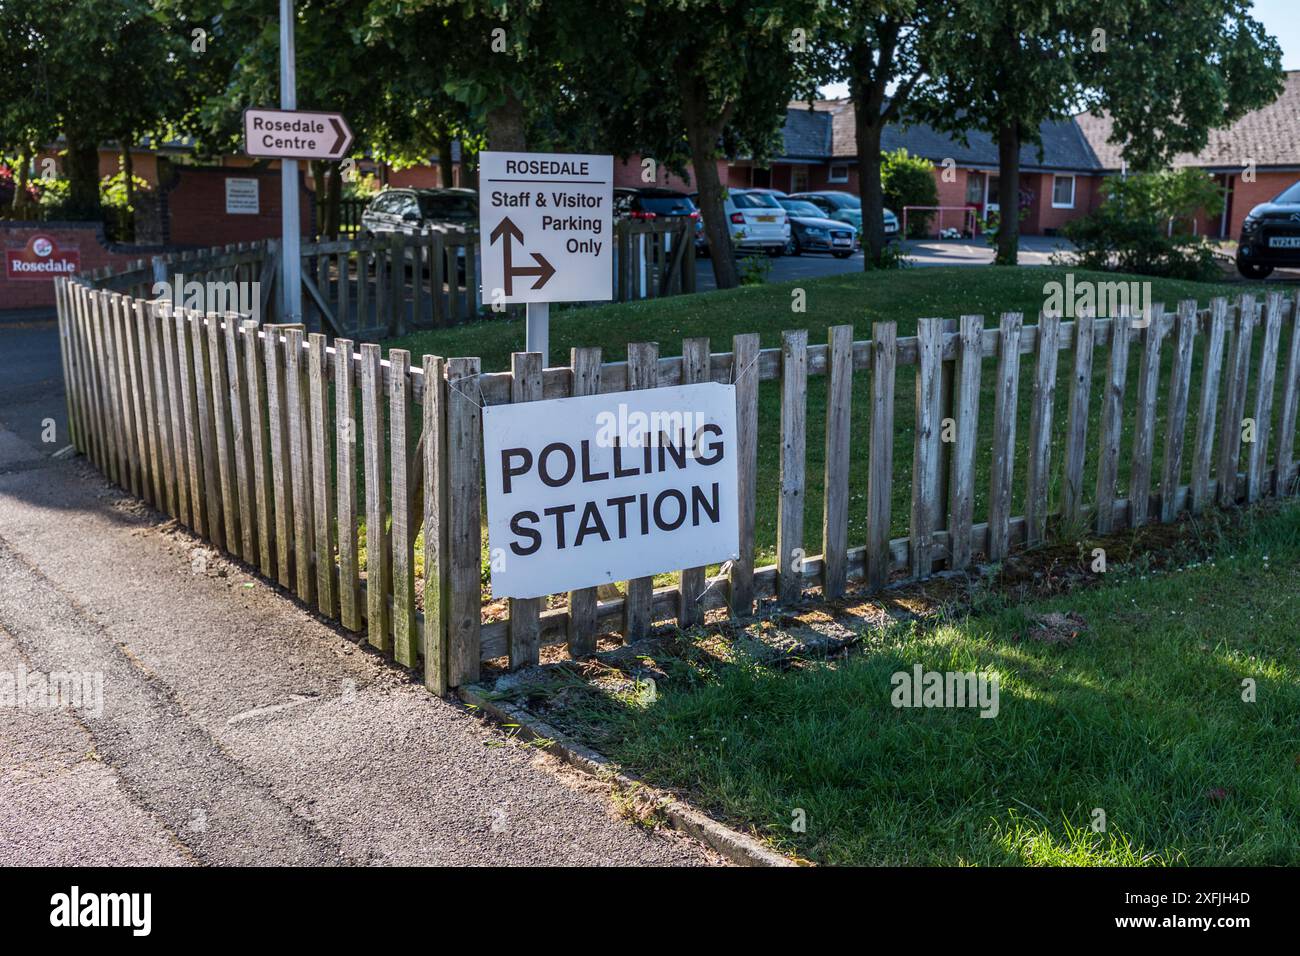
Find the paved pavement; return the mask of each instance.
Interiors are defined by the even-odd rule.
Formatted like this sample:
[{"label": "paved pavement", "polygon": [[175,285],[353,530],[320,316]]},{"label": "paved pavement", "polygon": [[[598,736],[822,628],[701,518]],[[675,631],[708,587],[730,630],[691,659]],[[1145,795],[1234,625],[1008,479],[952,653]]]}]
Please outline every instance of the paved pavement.
[{"label": "paved pavement", "polygon": [[[605,791],[534,750],[511,742],[457,705],[431,697],[416,683],[239,566],[223,560],[158,515],[108,484],[81,459],[56,461],[32,423],[63,416],[55,330],[51,324],[0,324],[0,670],[0,864],[704,864],[718,859],[678,833],[652,834],[613,818]],[[87,677],[76,707],[51,707],[40,681],[51,672]],[[14,688],[26,681],[27,702],[18,705]]]}]

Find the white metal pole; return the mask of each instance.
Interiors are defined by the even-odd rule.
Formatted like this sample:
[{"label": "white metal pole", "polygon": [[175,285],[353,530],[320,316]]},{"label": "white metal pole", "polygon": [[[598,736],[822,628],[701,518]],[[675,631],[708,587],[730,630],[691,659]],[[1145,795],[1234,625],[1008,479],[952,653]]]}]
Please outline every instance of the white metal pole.
[{"label": "white metal pole", "polygon": [[[300,163],[293,159],[282,159],[281,163],[282,183],[282,217],[281,322],[302,322],[301,291],[301,278],[298,175]],[[280,81],[281,109],[296,110],[296,84],[293,0],[280,0]]]},{"label": "white metal pole", "polygon": [[549,343],[549,303],[540,302],[534,303],[526,303],[526,340],[525,351],[541,353],[543,367],[549,367],[548,347]]}]

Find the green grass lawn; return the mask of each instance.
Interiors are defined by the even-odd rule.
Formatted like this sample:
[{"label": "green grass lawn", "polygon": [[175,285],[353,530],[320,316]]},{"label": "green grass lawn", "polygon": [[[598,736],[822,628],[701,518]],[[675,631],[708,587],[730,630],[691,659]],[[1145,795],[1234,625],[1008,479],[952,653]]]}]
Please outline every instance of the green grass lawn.
[{"label": "green grass lawn", "polygon": [[[1058,268],[950,267],[842,275],[626,304],[552,310],[552,362],[576,346],[602,346],[607,361],[624,360],[629,341],[658,341],[662,356],[679,355],[682,338],[709,336],[714,351],[729,351],[733,334],[758,331],[763,347],[778,347],[783,329],[808,328],[810,344],[825,343],[830,325],[852,323],[857,339],[869,338],[874,321],[897,321],[900,336],[914,334],[917,318],[984,314],[986,327],[997,327],[1001,312],[1021,311],[1027,324],[1035,323],[1045,300],[1044,285],[1073,271],[1076,282],[1115,280],[1113,275]],[[421,332],[384,344],[411,350],[416,368],[423,353],[481,356],[484,371],[508,370],[511,352],[524,348],[523,320],[495,319],[433,332]],[[779,382],[771,381],[760,387],[758,500],[756,535],[759,565],[774,561],[779,477]],[[914,421],[914,367],[899,368],[896,395],[892,535],[905,535],[909,511]],[[826,377],[810,378],[807,415],[806,551],[820,552],[826,397]],[[854,385],[849,529],[851,546],[864,542],[866,533],[866,498],[868,375],[858,373]],[[975,521],[986,519],[996,361],[987,359],[983,368],[976,483]],[[1263,297],[1268,286],[1152,280],[1152,295],[1172,311],[1179,300],[1193,298],[1204,308],[1211,297],[1251,291]],[[1013,515],[1023,513],[1033,355],[1022,359]],[[1096,350],[1085,489],[1092,500],[1101,399],[1108,349]],[[1052,469],[1058,476],[1062,461],[1068,396],[1066,387],[1073,352],[1061,352],[1053,434]],[[1131,430],[1140,352],[1135,347],[1130,355],[1126,419]],[[1163,465],[1163,405],[1157,423],[1157,444],[1153,473],[1157,482]],[[1183,479],[1188,481],[1195,426],[1195,414],[1188,417]],[[806,292],[806,312],[791,311],[794,289]],[[1129,455],[1122,455],[1118,487],[1127,490]],[[1198,348],[1191,404],[1194,413],[1200,383]],[[1163,349],[1166,377],[1173,357],[1170,342]],[[1126,429],[1124,448],[1130,447],[1132,433]],[[1059,481],[1052,480],[1054,502]]]},{"label": "green grass lawn", "polygon": [[[657,694],[597,695],[594,745],[656,786],[678,789],[699,805],[800,857],[823,864],[1060,865],[1297,865],[1300,854],[1300,509],[1293,506],[1236,527],[1230,544],[1207,545],[1210,556],[1160,573],[1138,566],[1114,570],[1107,585],[1048,600],[866,634],[861,649],[836,662],[811,662],[785,673],[740,658],[728,663],[689,657],[677,666],[655,657],[670,679],[658,681]],[[996,672],[1000,679],[999,713],[991,720],[961,709],[896,709],[890,703],[891,675],[917,664],[929,670]],[[1040,643],[1026,636],[1032,617],[1056,611],[1080,613],[1088,627],[1072,646]],[[1257,701],[1243,702],[1244,678],[1257,682]],[[1096,810],[1105,813],[1106,832],[1093,832]],[[806,820],[806,833],[790,829],[799,810]]]}]

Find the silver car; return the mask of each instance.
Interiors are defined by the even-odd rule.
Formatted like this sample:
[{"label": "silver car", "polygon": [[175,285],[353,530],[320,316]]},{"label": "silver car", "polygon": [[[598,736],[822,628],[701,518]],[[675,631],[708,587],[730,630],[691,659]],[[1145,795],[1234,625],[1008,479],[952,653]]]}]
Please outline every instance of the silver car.
[{"label": "silver car", "polygon": [[732,189],[727,192],[724,205],[733,243],[736,249],[744,251],[764,251],[773,256],[782,255],[789,244],[791,232],[788,214],[771,192],[759,190]]}]

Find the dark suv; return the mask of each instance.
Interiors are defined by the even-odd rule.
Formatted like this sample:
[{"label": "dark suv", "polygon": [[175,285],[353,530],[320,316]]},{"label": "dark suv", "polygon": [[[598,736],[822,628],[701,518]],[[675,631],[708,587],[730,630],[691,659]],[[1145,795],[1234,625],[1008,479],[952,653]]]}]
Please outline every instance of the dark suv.
[{"label": "dark suv", "polygon": [[477,193],[471,189],[396,188],[383,191],[370,202],[361,217],[362,232],[367,236],[380,236],[398,232],[416,234],[431,226],[473,226],[478,222]]},{"label": "dark suv", "polygon": [[1242,276],[1254,279],[1263,279],[1269,276],[1276,267],[1300,267],[1300,182],[1297,182],[1269,202],[1254,206],[1243,222],[1236,258],[1237,267]]}]

